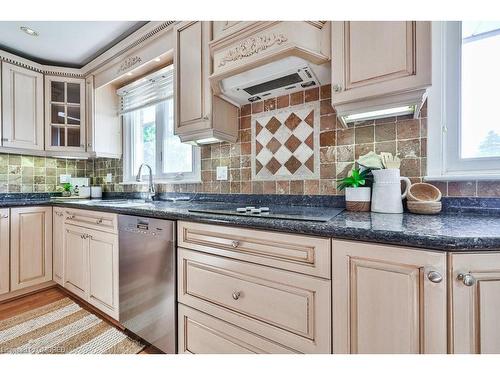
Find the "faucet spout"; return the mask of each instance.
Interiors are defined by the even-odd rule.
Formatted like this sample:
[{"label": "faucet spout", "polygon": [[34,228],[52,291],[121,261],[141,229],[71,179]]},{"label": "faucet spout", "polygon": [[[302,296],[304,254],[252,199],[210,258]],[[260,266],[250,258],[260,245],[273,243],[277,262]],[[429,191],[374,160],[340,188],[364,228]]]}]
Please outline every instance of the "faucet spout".
[{"label": "faucet spout", "polygon": [[136,181],[138,182],[142,182],[142,169],[144,166],[148,168],[149,174],[149,187],[148,185],[149,200],[152,200],[152,198],[155,194],[155,191],[153,177],[153,172],[151,166],[145,163],[142,163],[139,168],[138,173],[136,177]]}]

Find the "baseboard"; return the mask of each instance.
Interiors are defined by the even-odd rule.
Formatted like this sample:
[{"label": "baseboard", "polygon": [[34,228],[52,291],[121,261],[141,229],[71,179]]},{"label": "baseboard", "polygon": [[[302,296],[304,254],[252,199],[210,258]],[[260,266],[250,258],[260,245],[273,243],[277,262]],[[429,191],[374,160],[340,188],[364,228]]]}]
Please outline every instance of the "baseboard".
[{"label": "baseboard", "polygon": [[34,286],[18,290],[1,295],[0,296],[0,303],[10,302],[11,301],[23,297],[48,289],[56,287],[58,285],[53,281],[49,281]]}]

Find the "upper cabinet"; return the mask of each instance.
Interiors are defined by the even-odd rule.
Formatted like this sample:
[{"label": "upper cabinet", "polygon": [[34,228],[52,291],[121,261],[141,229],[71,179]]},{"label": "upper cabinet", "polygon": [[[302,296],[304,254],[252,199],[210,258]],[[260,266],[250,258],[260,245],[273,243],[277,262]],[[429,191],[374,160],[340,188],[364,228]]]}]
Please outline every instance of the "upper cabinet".
[{"label": "upper cabinet", "polygon": [[426,88],[431,85],[431,23],[410,21],[359,21],[332,22],[332,102],[340,119],[344,122],[348,121],[345,116],[385,109],[408,106],[414,106],[418,112],[425,96]]},{"label": "upper cabinet", "polygon": [[46,126],[45,146],[46,150],[85,151],[85,80],[80,79],[61,77],[45,76],[45,100],[46,106],[45,110]]},{"label": "upper cabinet", "polygon": [[174,56],[175,78],[174,90],[175,100],[175,134],[179,136],[182,142],[202,143],[211,143],[221,141],[236,142],[238,134],[238,108],[222,99],[213,96],[209,81],[209,77],[212,70],[212,61],[209,50],[208,45],[212,37],[212,23],[208,21],[194,21],[192,22],[180,22],[174,29]]},{"label": "upper cabinet", "polygon": [[3,147],[16,149],[37,150],[44,150],[43,138],[43,130],[44,126],[43,117],[43,74],[21,67],[9,63],[3,62],[2,65],[2,134],[1,138]]}]

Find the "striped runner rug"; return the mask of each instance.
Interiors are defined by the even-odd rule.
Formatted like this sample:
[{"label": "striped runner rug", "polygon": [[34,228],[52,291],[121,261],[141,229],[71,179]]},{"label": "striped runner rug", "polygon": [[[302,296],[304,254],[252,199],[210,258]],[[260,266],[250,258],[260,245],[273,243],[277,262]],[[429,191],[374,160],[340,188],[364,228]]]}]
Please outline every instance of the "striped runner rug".
[{"label": "striped runner rug", "polygon": [[135,354],[141,351],[145,346],[129,337],[121,331],[101,319],[95,315],[83,309],[69,298],[65,298],[58,301],[13,317],[5,320],[0,321],[0,353],[50,354]]}]

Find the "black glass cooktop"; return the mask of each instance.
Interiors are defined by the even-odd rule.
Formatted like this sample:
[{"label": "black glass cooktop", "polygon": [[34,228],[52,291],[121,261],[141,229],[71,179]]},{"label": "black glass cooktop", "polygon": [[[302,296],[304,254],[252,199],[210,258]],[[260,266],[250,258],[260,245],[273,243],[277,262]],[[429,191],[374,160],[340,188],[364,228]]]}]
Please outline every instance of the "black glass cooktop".
[{"label": "black glass cooktop", "polygon": [[324,222],[328,221],[344,210],[341,208],[321,207],[299,206],[266,206],[254,205],[250,206],[229,204],[211,204],[204,207],[191,208],[187,211],[202,213],[226,215],[275,219]]}]

